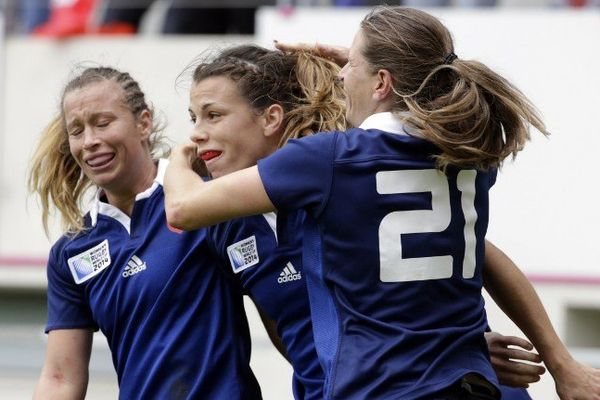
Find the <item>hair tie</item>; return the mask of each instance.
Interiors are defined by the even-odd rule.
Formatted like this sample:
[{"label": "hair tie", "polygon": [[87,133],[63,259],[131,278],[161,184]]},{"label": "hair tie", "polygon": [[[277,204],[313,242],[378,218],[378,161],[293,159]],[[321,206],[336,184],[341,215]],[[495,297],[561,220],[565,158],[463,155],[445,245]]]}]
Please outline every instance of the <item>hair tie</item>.
[{"label": "hair tie", "polygon": [[456,54],[454,52],[450,52],[444,59],[444,64],[452,64],[452,62],[458,58]]}]

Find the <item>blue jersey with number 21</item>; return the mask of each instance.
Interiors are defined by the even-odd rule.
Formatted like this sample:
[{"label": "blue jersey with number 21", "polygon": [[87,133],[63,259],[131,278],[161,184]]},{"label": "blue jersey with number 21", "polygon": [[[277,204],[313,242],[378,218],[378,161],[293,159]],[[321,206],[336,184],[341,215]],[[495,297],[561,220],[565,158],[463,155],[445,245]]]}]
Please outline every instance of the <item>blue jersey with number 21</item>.
[{"label": "blue jersey with number 21", "polygon": [[447,387],[468,373],[477,373],[498,384],[489,359],[483,334],[487,326],[484,302],[481,296],[484,240],[488,222],[488,191],[495,181],[495,173],[451,168],[445,174],[436,169],[431,157],[437,149],[426,141],[408,134],[398,119],[390,113],[373,114],[358,128],[345,132],[323,133],[293,141],[258,164],[260,176],[270,199],[281,214],[303,208],[308,214],[304,225],[303,266],[307,281],[317,352],[326,377],[323,397],[330,399],[420,399]]}]

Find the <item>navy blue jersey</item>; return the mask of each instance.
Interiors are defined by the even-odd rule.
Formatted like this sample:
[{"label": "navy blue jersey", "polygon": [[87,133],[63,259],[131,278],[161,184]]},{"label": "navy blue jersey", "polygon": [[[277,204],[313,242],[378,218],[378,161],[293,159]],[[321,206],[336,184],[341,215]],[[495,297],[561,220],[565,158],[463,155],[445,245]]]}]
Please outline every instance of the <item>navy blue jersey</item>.
[{"label": "navy blue jersey", "polygon": [[318,360],[313,339],[308,298],[305,281],[301,267],[301,232],[296,230],[291,234],[284,233],[277,236],[275,232],[276,218],[274,213],[261,215],[237,219],[211,227],[210,234],[215,246],[215,250],[223,263],[223,267],[235,275],[245,290],[264,313],[276,323],[278,333],[286,349],[287,355],[294,369],[293,381],[293,391],[295,399],[318,400],[323,398],[324,374]]},{"label": "navy blue jersey", "polygon": [[[63,237],[52,247],[48,267],[48,322],[46,330],[88,328],[101,330],[107,338],[119,382],[121,399],[257,399],[261,397],[257,382],[249,367],[250,347],[248,326],[243,309],[242,294],[219,267],[207,243],[207,229],[181,233],[169,228],[166,221],[163,190],[158,178],[150,189],[137,196],[131,218],[109,204],[98,201],[86,219],[86,231],[74,237]],[[160,167],[160,178],[165,166],[163,162]]]},{"label": "navy blue jersey", "polygon": [[479,373],[497,385],[497,381],[491,366],[483,333],[487,325],[481,289],[481,269],[484,252],[484,239],[488,221],[488,191],[495,181],[495,173],[449,168],[446,175],[437,170],[431,157],[437,150],[430,143],[407,134],[401,124],[389,112],[372,116],[365,121],[364,129],[352,129],[346,132],[323,133],[291,142],[282,149],[258,163],[259,172],[268,195],[280,213],[303,209],[308,213],[304,228],[303,267],[307,282],[317,352],[326,376],[325,397],[339,399],[417,399],[445,388],[467,373]]}]

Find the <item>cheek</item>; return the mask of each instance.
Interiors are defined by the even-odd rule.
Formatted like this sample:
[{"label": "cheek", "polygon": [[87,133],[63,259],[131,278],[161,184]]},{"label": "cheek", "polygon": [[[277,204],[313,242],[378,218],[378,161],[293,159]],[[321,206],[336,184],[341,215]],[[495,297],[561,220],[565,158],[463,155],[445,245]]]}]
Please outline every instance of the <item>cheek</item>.
[{"label": "cheek", "polygon": [[244,168],[252,166],[256,163],[257,159],[264,153],[263,148],[263,143],[264,137],[262,137],[257,134],[251,134],[248,131],[243,140],[238,140],[236,144],[236,163],[239,167]]},{"label": "cheek", "polygon": [[74,139],[69,138],[69,139],[65,145],[64,148],[69,151],[72,156],[77,157],[77,156],[81,151],[81,145],[79,145],[78,141]]}]

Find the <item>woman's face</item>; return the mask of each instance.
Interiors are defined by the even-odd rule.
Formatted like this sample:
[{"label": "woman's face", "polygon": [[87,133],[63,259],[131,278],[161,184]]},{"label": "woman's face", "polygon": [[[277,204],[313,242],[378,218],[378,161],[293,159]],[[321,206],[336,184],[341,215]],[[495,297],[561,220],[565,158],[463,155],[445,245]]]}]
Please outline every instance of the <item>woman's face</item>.
[{"label": "woman's face", "polygon": [[207,78],[193,85],[190,92],[189,113],[194,126],[190,139],[198,145],[198,157],[204,161],[207,169],[211,176],[216,178],[241,169],[255,165],[258,160],[265,157],[277,149],[277,138],[266,134],[264,117],[251,108],[247,100],[241,96],[235,83],[230,78],[217,76]]},{"label": "woman's face", "polygon": [[84,173],[93,183],[109,192],[140,191],[146,189],[138,186],[146,184],[136,181],[143,169],[147,167],[150,156],[146,143],[152,129],[152,119],[148,111],[143,111],[137,119],[123,100],[123,90],[115,81],[105,80],[69,92],[64,96],[63,111],[68,137],[70,152]]},{"label": "woman's face", "polygon": [[374,100],[374,91],[378,85],[377,75],[371,72],[368,62],[365,58],[362,53],[364,46],[364,36],[362,30],[358,30],[349,51],[348,63],[340,71],[339,76],[342,80],[345,93],[346,105],[346,119],[354,126],[358,126],[370,115],[376,112],[378,104]]}]

